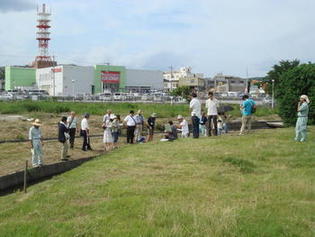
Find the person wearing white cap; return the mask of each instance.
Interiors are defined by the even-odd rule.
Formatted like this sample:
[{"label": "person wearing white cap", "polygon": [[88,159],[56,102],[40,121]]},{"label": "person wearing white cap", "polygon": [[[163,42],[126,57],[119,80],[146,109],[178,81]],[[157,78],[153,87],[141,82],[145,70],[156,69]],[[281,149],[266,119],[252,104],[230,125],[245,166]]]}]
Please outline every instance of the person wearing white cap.
[{"label": "person wearing white cap", "polygon": [[29,139],[31,143],[32,161],[33,168],[34,167],[38,167],[43,165],[43,154],[42,145],[43,147],[41,131],[40,127],[41,125],[41,121],[38,119],[36,119],[32,125],[33,125],[29,130]]},{"label": "person wearing white cap", "polygon": [[179,125],[179,129],[177,130],[181,131],[181,137],[183,138],[187,138],[189,134],[189,128],[188,123],[184,118],[182,115],[178,115],[178,117],[177,118],[180,124]]},{"label": "person wearing white cap", "polygon": [[309,109],[309,105],[310,101],[307,95],[302,95],[298,104],[297,112],[298,112],[297,116],[298,118],[297,119],[295,131],[296,132],[295,141],[303,142],[306,140],[307,132],[307,126]]}]

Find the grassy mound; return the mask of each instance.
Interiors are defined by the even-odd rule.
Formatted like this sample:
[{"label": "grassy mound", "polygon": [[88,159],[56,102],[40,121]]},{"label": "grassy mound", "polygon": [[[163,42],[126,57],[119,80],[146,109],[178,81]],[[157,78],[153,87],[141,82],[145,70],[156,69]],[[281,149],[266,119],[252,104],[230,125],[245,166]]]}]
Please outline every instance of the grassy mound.
[{"label": "grassy mound", "polygon": [[[215,138],[189,139],[166,143],[137,145],[125,147],[85,164],[74,170],[37,185],[30,187],[28,194],[16,193],[0,198],[0,236],[190,236],[314,236],[315,210],[315,178],[314,135],[310,135],[310,140],[303,144],[293,142],[293,129],[283,129],[281,130],[265,130],[246,136],[223,136]],[[311,133],[315,133],[315,127],[311,127]]]}]

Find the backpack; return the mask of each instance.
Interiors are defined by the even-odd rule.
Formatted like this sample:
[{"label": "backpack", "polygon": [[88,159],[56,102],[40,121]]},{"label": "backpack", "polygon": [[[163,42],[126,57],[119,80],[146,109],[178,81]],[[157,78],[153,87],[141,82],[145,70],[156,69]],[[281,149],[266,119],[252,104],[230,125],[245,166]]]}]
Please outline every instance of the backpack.
[{"label": "backpack", "polygon": [[256,106],[253,102],[251,108],[251,112],[253,115],[256,111]]}]

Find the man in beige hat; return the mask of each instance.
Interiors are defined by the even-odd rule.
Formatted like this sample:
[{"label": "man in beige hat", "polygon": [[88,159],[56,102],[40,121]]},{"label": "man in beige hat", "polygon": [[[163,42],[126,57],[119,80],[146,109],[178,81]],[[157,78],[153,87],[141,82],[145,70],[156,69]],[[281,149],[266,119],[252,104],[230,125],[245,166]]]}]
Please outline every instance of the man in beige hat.
[{"label": "man in beige hat", "polygon": [[34,167],[39,167],[43,165],[43,156],[42,145],[43,147],[41,131],[40,127],[41,125],[41,121],[38,119],[37,119],[33,122],[32,126],[29,131],[29,139],[31,143],[32,161],[33,168]]}]

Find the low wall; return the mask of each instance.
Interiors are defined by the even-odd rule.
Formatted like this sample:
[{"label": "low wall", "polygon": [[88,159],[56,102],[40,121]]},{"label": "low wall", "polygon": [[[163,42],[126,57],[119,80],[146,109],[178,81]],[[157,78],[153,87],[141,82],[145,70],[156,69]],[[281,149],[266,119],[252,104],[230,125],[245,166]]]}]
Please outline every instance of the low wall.
[{"label": "low wall", "polygon": [[[27,181],[28,183],[33,182],[59,174],[63,173],[79,166],[83,163],[93,159],[95,156],[93,157],[83,158],[75,160],[71,160],[69,161],[56,163],[36,168],[32,168],[28,169],[27,174]],[[0,192],[6,191],[6,190],[19,187],[23,185],[24,181],[24,171],[20,171],[13,174],[8,175],[0,177]]]}]

